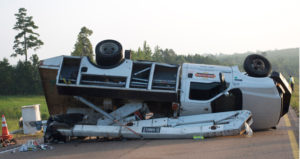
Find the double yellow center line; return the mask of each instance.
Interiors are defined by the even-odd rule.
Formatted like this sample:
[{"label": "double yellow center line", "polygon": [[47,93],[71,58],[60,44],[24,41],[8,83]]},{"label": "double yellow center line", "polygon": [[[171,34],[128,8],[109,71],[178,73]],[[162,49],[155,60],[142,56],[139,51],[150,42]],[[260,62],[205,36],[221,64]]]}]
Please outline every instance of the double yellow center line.
[{"label": "double yellow center line", "polygon": [[[294,159],[299,159],[299,148],[294,134],[293,130],[288,130],[288,134],[291,146],[293,153]],[[284,116],[285,122],[286,127],[291,127],[291,124],[289,118],[288,119],[288,114],[287,114]]]}]

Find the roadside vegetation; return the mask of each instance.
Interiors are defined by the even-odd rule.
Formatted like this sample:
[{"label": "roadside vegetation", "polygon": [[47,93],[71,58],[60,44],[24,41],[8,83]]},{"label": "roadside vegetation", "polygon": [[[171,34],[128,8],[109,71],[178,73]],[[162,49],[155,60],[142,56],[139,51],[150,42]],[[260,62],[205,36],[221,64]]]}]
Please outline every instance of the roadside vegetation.
[{"label": "roadside vegetation", "polygon": [[295,78],[295,83],[294,90],[292,96],[290,105],[292,106],[297,113],[298,117],[299,115],[299,78]]},{"label": "roadside vegetation", "polygon": [[[18,122],[20,118],[22,115],[22,106],[32,105],[36,104],[40,104],[40,107],[41,117],[43,120],[47,120],[49,116],[48,109],[46,104],[45,97],[42,95],[27,95],[25,96],[18,95],[14,96],[0,96],[0,113],[5,115],[9,130],[10,131],[16,130],[19,129]],[[2,129],[0,129],[0,134],[2,134]]]}]

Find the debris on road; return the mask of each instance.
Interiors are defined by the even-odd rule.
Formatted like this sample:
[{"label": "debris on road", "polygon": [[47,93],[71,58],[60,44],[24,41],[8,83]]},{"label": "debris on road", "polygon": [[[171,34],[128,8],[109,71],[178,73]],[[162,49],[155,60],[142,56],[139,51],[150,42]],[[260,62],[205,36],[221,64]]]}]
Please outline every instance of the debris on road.
[{"label": "debris on road", "polygon": [[193,136],[193,139],[196,140],[203,140],[204,138],[204,136]]},{"label": "debris on road", "polygon": [[52,146],[45,144],[40,144],[35,140],[28,140],[26,144],[22,144],[24,145],[20,146],[19,151],[22,152],[32,151],[45,150],[52,150],[53,148]]}]

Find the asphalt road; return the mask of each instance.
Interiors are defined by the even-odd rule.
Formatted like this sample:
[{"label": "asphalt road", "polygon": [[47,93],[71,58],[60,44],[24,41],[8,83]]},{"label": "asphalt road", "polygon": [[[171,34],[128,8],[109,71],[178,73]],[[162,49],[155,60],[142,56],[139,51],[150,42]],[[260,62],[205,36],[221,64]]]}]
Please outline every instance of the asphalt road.
[{"label": "asphalt road", "polygon": [[202,158],[235,159],[250,159],[254,158],[275,159],[292,159],[299,158],[296,153],[299,153],[299,119],[291,111],[287,116],[282,118],[276,130],[272,129],[265,131],[256,131],[252,137],[240,136],[219,137],[200,140],[185,139],[181,140],[137,140],[117,141],[95,142],[97,141],[81,142],[74,142],[63,144],[57,144],[53,145],[54,149],[52,150],[32,152],[21,152],[0,154],[0,158],[11,159],[33,159],[37,158],[50,159],[64,158],[69,159],[89,159],[93,158],[114,159],[158,159],[162,158],[179,159],[185,158],[189,159]]}]

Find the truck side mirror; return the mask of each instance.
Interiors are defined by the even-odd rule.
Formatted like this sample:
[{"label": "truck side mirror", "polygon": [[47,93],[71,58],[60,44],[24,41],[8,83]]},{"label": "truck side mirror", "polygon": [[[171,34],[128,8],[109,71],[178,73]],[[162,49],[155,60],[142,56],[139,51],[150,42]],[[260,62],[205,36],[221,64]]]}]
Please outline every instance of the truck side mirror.
[{"label": "truck side mirror", "polygon": [[219,75],[221,85],[222,84],[227,83],[225,82],[225,78],[224,74],[220,72]]},{"label": "truck side mirror", "polygon": [[222,90],[225,90],[226,88],[226,83],[224,74],[220,72],[219,75],[221,87]]}]

